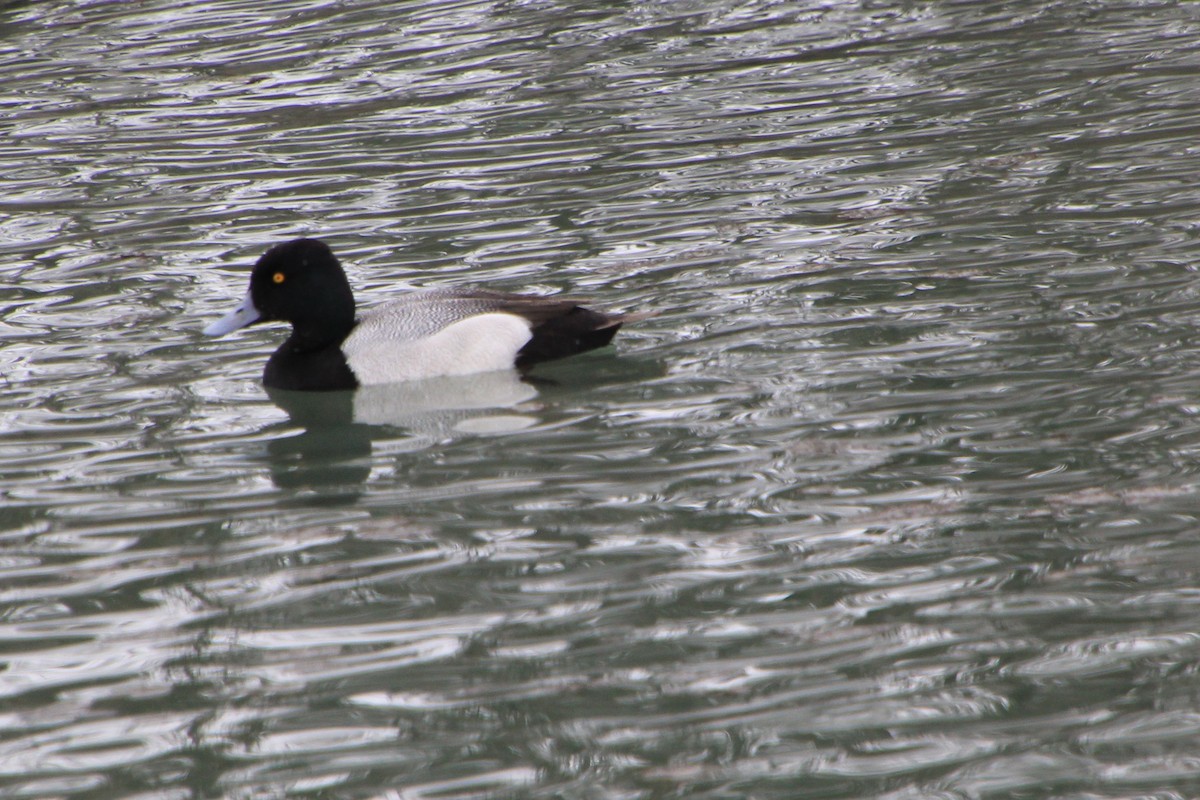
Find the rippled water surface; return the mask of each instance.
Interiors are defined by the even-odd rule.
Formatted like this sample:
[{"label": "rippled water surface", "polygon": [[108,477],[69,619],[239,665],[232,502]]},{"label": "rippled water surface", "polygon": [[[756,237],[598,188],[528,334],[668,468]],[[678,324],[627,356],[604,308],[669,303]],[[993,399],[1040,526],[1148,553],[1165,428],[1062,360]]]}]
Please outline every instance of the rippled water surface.
[{"label": "rippled water surface", "polygon": [[[1169,2],[518,2],[147,2],[7,2],[0,14],[0,795],[17,798],[1179,798],[1200,796],[1200,472],[1200,285],[1198,281],[1200,8]],[[614,349],[544,367],[532,385],[504,375],[349,396],[267,395],[258,376],[283,331],[265,326],[213,340],[198,331],[242,296],[249,266],[271,242],[319,234],[341,253],[364,306],[404,287],[470,284],[590,297],[604,307],[655,313],[622,332]]]}]

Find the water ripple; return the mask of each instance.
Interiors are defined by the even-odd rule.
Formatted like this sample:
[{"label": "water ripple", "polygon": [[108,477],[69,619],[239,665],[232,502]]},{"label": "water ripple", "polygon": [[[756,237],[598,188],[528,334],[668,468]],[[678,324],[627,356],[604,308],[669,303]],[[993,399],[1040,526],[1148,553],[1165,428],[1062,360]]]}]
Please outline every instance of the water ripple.
[{"label": "water ripple", "polygon": [[[596,7],[570,2],[231,2],[193,4],[18,3],[1,10],[0,370],[7,394],[0,412],[0,792],[17,796],[145,795],[391,797],[945,797],[1195,795],[1195,484],[1194,79],[1196,21],[1176,3],[878,5],[697,2]],[[284,407],[262,393],[258,375],[282,331],[255,329],[218,341],[196,332],[242,293],[247,269],[268,242],[299,233],[325,235],[343,256],[365,306],[401,286],[475,283],[581,296],[658,315],[624,330],[613,353],[548,366],[519,402],[497,409],[350,422],[333,402]]]}]

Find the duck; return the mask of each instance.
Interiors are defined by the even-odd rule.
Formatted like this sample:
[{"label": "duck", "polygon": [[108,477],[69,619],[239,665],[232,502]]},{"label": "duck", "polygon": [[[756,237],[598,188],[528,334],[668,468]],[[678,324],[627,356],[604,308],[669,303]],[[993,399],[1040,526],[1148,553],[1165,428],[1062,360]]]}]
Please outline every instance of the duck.
[{"label": "duck", "polygon": [[324,240],[303,237],[273,245],[256,261],[251,273],[247,295],[231,312],[204,328],[204,334],[217,337],[250,325],[282,321],[291,325],[291,334],[268,359],[262,379],[268,389],[311,391],[352,390],[375,385],[513,369],[525,373],[535,365],[608,346],[623,324],[650,316],[643,313],[612,313],[591,309],[572,299],[457,287],[418,289],[386,301],[359,316],[354,295],[341,263]]}]

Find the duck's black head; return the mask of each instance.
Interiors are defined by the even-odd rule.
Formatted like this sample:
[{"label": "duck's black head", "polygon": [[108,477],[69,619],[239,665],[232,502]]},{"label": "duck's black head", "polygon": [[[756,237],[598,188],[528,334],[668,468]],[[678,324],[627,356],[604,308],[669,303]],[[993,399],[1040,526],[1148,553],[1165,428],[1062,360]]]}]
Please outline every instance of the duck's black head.
[{"label": "duck's black head", "polygon": [[342,267],[327,245],[318,240],[302,238],[271,247],[256,263],[251,274],[249,290],[243,300],[233,311],[205,328],[205,334],[220,335],[258,322],[281,321],[291,323],[292,334],[270,358],[264,372],[264,381],[268,387],[283,389],[353,389],[359,384],[341,350],[341,345],[355,325],[354,299]]},{"label": "duck's black head", "polygon": [[311,343],[337,341],[344,337],[354,325],[355,307],[353,295],[341,265],[328,246],[318,239],[301,238],[273,246],[260,257],[251,273],[249,297],[259,316],[258,321],[284,321],[292,324],[295,333]]}]

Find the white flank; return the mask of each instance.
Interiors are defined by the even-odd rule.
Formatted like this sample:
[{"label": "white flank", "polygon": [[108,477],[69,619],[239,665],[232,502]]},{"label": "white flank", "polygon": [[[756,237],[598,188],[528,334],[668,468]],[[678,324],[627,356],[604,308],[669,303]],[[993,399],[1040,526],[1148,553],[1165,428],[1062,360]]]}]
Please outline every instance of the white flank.
[{"label": "white flank", "polygon": [[531,339],[530,324],[524,318],[511,314],[495,312],[471,316],[448,325],[436,333],[419,339],[401,340],[365,320],[355,329],[342,345],[348,364],[362,385],[385,384],[441,376],[460,375],[512,368],[517,352]]}]

